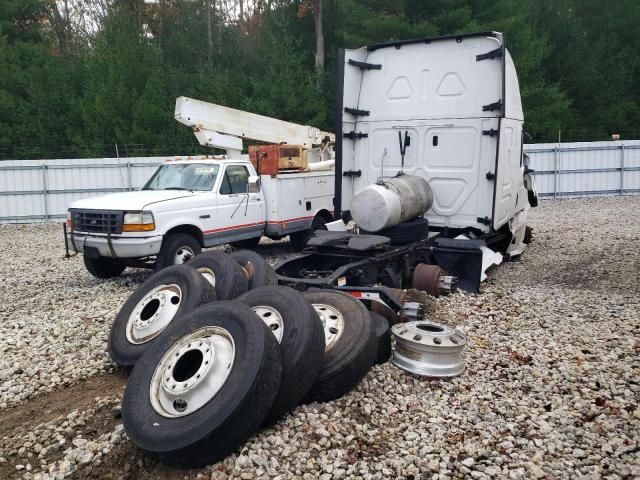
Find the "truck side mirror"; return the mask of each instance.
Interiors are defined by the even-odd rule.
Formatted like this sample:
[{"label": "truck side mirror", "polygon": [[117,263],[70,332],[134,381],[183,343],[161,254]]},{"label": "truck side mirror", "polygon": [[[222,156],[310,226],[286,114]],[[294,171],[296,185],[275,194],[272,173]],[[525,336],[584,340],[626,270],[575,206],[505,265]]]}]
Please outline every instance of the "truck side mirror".
[{"label": "truck side mirror", "polygon": [[260,191],[260,187],[261,181],[259,176],[249,176],[247,186],[247,193],[259,193]]}]

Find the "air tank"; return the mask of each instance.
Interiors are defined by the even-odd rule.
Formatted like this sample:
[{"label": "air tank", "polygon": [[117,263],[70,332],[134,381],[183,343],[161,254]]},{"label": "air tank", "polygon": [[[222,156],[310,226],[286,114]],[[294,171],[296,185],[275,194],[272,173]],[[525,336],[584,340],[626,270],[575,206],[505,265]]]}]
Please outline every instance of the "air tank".
[{"label": "air tank", "polygon": [[375,232],[395,226],[401,223],[415,218],[421,215],[431,208],[433,201],[433,193],[428,183],[424,178],[412,175],[401,175],[366,187],[354,196],[351,203],[351,215],[360,228],[370,232]]}]

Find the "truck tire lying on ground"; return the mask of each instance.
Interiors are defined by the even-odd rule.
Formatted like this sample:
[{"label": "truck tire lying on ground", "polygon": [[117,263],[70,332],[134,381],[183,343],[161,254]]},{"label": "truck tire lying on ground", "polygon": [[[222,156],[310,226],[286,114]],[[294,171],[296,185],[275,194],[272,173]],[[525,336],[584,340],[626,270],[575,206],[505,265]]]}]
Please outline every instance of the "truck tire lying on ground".
[{"label": "truck tire lying on ground", "polygon": [[267,285],[277,285],[278,281],[276,272],[258,253],[248,250],[239,250],[229,254],[229,257],[234,260],[247,272],[249,280],[249,288],[252,289]]},{"label": "truck tire lying on ground", "polygon": [[228,255],[220,252],[204,252],[197,255],[185,264],[200,272],[210,285],[214,286],[218,300],[231,300],[246,292],[249,284],[247,274],[238,263],[230,259]]},{"label": "truck tire lying on ground", "polygon": [[128,381],[122,403],[122,418],[125,431],[134,444],[165,463],[176,467],[191,468],[211,464],[222,459],[236,450],[258,429],[268,415],[279,388],[282,370],[278,343],[271,331],[248,306],[235,301],[222,301],[203,306],[172,325],[140,359]]},{"label": "truck tire lying on ground", "polygon": [[103,257],[91,258],[86,255],[83,255],[84,264],[88,272],[92,274],[95,277],[102,279],[110,278],[118,276],[123,272],[127,265],[122,260],[117,258]]},{"label": "truck tire lying on ground", "polygon": [[377,365],[386,363],[389,359],[391,355],[391,331],[389,323],[382,315],[374,312],[368,312],[374,325],[377,345],[377,351],[375,363]]},{"label": "truck tire lying on ground", "polygon": [[156,259],[156,272],[172,265],[182,264],[201,252],[201,246],[197,239],[191,235],[186,233],[174,233],[166,235],[162,243],[161,249]]},{"label": "truck tire lying on ground", "polygon": [[126,301],[116,316],[111,329],[108,344],[108,352],[114,362],[121,366],[129,367],[134,365],[139,358],[151,345],[156,338],[170,323],[193,310],[202,304],[216,300],[215,289],[193,268],[183,265],[174,265],[154,274],[138,287]]},{"label": "truck tire lying on ground", "polygon": [[303,293],[307,301],[311,303],[323,322],[325,333],[325,361],[311,389],[305,398],[306,402],[320,401],[319,402],[329,401],[340,397],[348,392],[362,380],[373,365],[376,357],[376,339],[374,327],[368,311],[360,301],[345,293],[327,290],[316,290]]},{"label": "truck tire lying on ground", "polygon": [[360,234],[371,234],[385,236],[390,238],[392,244],[400,244],[423,240],[428,237],[428,220],[420,217],[377,232],[367,232],[366,230],[360,229]]},{"label": "truck tire lying on ground", "polygon": [[298,405],[311,388],[324,361],[325,343],[324,329],[322,323],[315,310],[299,292],[287,286],[263,286],[246,293],[236,299],[251,308],[271,330],[280,344],[283,371],[280,389],[265,423],[271,424]]}]

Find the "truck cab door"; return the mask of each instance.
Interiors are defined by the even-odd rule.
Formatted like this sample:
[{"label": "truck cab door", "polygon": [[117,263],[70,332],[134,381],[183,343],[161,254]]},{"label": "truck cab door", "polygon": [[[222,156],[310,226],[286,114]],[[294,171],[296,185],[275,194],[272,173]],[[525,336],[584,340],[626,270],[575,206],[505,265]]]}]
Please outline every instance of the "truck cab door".
[{"label": "truck cab door", "polygon": [[259,236],[263,233],[265,222],[264,205],[264,197],[261,190],[249,192],[249,177],[251,173],[247,165],[243,164],[227,164],[221,173],[221,177],[218,188],[215,226],[213,230],[206,232],[206,244],[218,244]]}]

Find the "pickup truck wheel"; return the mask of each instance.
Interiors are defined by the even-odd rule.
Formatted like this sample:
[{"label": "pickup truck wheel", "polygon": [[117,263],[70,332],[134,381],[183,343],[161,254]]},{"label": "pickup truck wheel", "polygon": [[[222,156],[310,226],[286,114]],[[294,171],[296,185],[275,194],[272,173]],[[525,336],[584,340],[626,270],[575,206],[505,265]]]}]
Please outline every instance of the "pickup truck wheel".
[{"label": "pickup truck wheel", "polygon": [[215,289],[196,270],[184,265],[174,265],[154,274],[138,287],[122,306],[114,321],[109,335],[108,348],[109,355],[116,364],[125,367],[132,367],[145,351],[152,345],[155,340],[170,324],[201,305],[216,299]]},{"label": "pickup truck wheel", "polygon": [[251,238],[232,242],[230,244],[233,248],[242,249],[252,249],[257,247],[260,243],[261,237],[255,237]]},{"label": "pickup truck wheel", "polygon": [[370,311],[369,314],[374,326],[377,345],[377,351],[375,363],[377,365],[386,363],[389,359],[391,355],[391,330],[388,321],[380,314]]},{"label": "pickup truck wheel", "polygon": [[248,250],[239,250],[229,254],[229,257],[237,262],[247,273],[249,280],[249,289],[253,289],[259,287],[267,285],[278,285],[277,275],[275,271],[264,259],[264,258],[255,252]]},{"label": "pickup truck wheel", "polygon": [[302,250],[306,245],[308,241],[313,235],[315,231],[320,230],[327,230],[326,225],[326,221],[323,217],[317,216],[313,219],[310,229],[290,234],[290,243],[293,250],[298,251]]},{"label": "pickup truck wheel", "polygon": [[237,300],[249,306],[271,330],[280,344],[283,371],[280,389],[265,423],[272,424],[300,403],[311,387],[324,361],[325,341],[323,325],[317,313],[299,292],[289,287],[281,286],[263,286],[241,295]]},{"label": "pickup truck wheel", "polygon": [[118,276],[123,272],[126,267],[126,265],[123,260],[116,258],[104,257],[91,258],[85,255],[83,255],[84,264],[88,272],[95,277],[102,279],[110,278]]},{"label": "pickup truck wheel", "polygon": [[375,330],[368,311],[361,302],[350,295],[336,291],[315,290],[303,293],[304,297],[310,302],[322,320],[325,333],[325,359],[318,376],[305,399],[306,402],[324,402],[336,399],[347,393],[361,381],[375,362],[377,351]]},{"label": "pickup truck wheel", "polygon": [[156,260],[156,271],[159,271],[169,266],[183,264],[196,255],[201,252],[201,246],[197,239],[191,235],[184,233],[174,233],[169,235],[163,240],[161,249]]},{"label": "pickup truck wheel", "polygon": [[226,254],[219,252],[205,252],[197,255],[185,264],[197,270],[205,279],[209,284],[215,288],[216,294],[218,300],[231,300],[246,292],[249,287],[248,276],[241,266]]},{"label": "pickup truck wheel", "polygon": [[223,301],[200,307],[167,330],[139,361],[127,383],[122,402],[122,418],[125,431],[134,444],[165,463],[176,467],[193,468],[215,463],[240,448],[264,421],[272,406],[279,389],[282,370],[279,346],[272,332],[247,306],[235,301]]}]

